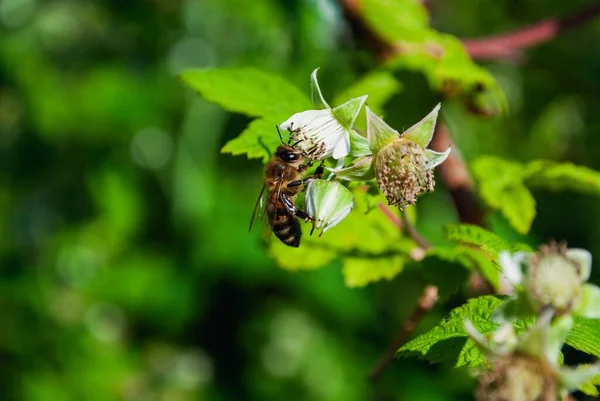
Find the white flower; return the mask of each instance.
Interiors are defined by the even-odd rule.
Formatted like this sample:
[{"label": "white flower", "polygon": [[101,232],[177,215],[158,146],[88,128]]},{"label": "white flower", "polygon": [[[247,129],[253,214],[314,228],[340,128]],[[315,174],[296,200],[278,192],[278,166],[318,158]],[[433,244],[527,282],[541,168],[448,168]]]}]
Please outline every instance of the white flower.
[{"label": "white flower", "polygon": [[313,70],[311,77],[312,100],[316,109],[303,111],[295,114],[281,124],[280,127],[289,131],[291,141],[296,143],[295,147],[305,153],[306,157],[312,160],[321,160],[331,157],[339,161],[349,154],[351,149],[350,136],[357,136],[353,131],[354,123],[367,98],[367,95],[352,99],[335,108],[331,108],[323,98],[317,79],[317,70]]},{"label": "white flower", "polygon": [[[531,306],[533,311],[538,310],[547,305],[551,306],[559,313],[572,313],[589,318],[600,318],[600,288],[587,282],[591,269],[591,254],[585,249],[567,249],[565,245],[552,243],[541,247],[537,253],[518,252],[512,255],[507,252],[500,252],[499,259],[504,275],[512,286],[522,286],[524,291],[514,298],[512,304],[510,300],[496,311],[500,321],[505,320],[502,315],[513,316],[513,308],[521,309]],[[530,302],[528,306],[523,296]],[[524,265],[526,274],[522,274]]]},{"label": "white flower", "polygon": [[481,334],[470,321],[465,320],[465,330],[492,365],[492,370],[480,376],[475,398],[479,401],[506,399],[532,400],[555,399],[558,394],[563,396],[577,388],[600,373],[600,365],[581,365],[574,367],[561,366],[559,362],[559,353],[573,325],[572,316],[553,317],[553,310],[548,309],[541,313],[535,325],[517,337],[511,325],[502,326],[488,337]]}]

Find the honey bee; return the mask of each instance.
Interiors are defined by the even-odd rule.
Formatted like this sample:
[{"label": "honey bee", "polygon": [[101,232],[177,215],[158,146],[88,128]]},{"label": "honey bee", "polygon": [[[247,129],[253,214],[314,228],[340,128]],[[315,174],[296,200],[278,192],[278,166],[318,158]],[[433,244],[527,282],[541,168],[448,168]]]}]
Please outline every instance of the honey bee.
[{"label": "honey bee", "polygon": [[297,207],[294,202],[298,194],[303,190],[305,185],[312,180],[321,178],[323,173],[323,163],[318,167],[313,175],[305,178],[303,174],[312,164],[301,151],[294,148],[295,144],[284,144],[278,127],[276,127],[282,142],[264,168],[264,184],[257,201],[252,216],[249,229],[251,229],[256,216],[260,211],[265,225],[268,229],[267,234],[274,232],[278,239],[285,244],[292,247],[299,247],[302,232],[299,219],[313,220],[305,211]]}]

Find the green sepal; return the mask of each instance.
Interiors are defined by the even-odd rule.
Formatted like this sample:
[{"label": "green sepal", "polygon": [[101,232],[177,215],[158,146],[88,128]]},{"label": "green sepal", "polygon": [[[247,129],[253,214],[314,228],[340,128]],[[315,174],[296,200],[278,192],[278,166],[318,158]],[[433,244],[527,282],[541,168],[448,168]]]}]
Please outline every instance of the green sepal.
[{"label": "green sepal", "polygon": [[418,144],[424,148],[429,144],[433,136],[441,104],[438,104],[431,112],[420,121],[411,127],[406,131],[402,135],[403,138],[408,139]]},{"label": "green sepal", "polygon": [[370,110],[368,106],[366,107],[367,129],[367,135],[369,147],[372,153],[376,153],[382,148],[400,137],[400,133],[391,127],[382,119]]}]

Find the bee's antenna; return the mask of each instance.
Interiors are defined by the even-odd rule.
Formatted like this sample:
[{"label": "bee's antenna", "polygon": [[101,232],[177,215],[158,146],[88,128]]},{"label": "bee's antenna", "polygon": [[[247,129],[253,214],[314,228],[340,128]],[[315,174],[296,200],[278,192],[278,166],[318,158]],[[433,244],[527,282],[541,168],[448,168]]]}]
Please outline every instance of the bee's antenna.
[{"label": "bee's antenna", "polygon": [[304,141],[302,140],[298,140],[298,141],[291,145],[289,145],[293,148],[298,144]]},{"label": "bee's antenna", "polygon": [[280,139],[281,144],[284,144],[280,130],[278,125],[275,125],[276,128]]}]

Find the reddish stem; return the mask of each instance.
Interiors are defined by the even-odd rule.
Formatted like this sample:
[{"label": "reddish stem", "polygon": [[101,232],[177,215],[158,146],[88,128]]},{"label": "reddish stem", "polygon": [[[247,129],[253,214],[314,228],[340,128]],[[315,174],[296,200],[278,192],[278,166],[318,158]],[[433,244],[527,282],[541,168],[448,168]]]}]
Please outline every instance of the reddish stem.
[{"label": "reddish stem", "polygon": [[547,42],[555,38],[563,31],[585,24],[600,15],[600,1],[596,1],[585,8],[569,16],[549,19],[517,29],[513,31],[481,38],[470,38],[462,39],[463,45],[472,58],[482,60],[489,60],[516,57],[524,49],[530,48]]}]

